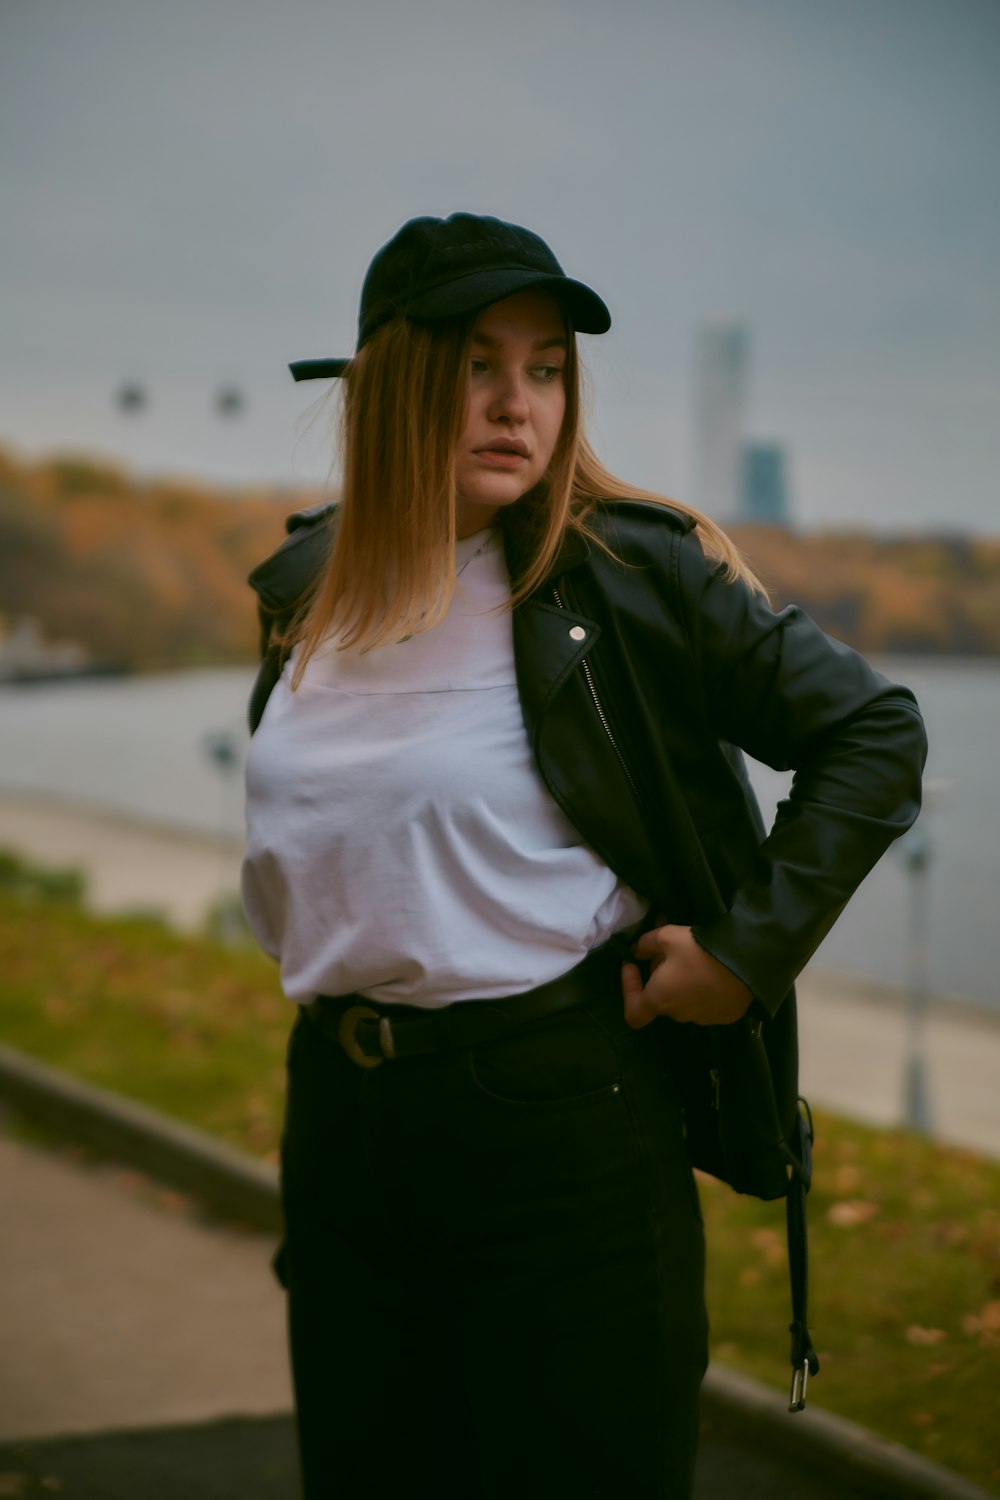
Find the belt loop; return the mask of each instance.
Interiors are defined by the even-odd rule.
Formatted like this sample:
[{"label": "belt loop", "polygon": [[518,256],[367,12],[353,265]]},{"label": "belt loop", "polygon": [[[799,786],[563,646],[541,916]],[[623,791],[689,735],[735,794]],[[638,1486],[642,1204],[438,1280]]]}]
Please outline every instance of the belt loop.
[{"label": "belt loop", "polygon": [[397,1060],[397,1053],[391,1023],[388,1017],[383,1016],[379,1018],[378,1029],[379,1040],[383,1055],[387,1060]]}]

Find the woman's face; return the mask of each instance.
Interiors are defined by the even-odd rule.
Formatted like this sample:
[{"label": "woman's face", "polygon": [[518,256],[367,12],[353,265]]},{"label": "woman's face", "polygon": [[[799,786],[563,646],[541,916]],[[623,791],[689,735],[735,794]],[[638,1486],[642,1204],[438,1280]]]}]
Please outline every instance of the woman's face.
[{"label": "woman's face", "polygon": [[548,292],[524,291],[487,307],[478,317],[473,330],[465,421],[458,443],[456,466],[459,537],[468,535],[490,524],[499,508],[513,504],[539,482],[551,461],[562,427],[566,406],[565,369],[568,355],[566,329],[559,304]]}]

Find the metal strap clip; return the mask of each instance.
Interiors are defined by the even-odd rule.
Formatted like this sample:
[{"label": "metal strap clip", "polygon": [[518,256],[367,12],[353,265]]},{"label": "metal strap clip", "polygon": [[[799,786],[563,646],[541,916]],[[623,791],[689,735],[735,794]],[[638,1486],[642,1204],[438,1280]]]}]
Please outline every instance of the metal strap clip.
[{"label": "metal strap clip", "polygon": [[806,1405],[806,1394],[809,1372],[809,1361],[805,1358],[800,1366],[796,1366],[793,1370],[788,1410],[793,1413],[804,1410]]}]

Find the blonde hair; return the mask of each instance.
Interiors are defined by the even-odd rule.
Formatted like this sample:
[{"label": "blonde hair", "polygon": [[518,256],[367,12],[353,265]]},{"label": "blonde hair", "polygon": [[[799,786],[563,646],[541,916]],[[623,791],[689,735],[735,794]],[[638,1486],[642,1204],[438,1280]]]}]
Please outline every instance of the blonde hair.
[{"label": "blonde hair", "polygon": [[[309,657],[334,632],[340,645],[369,650],[430,628],[445,616],[454,593],[457,507],[455,457],[463,423],[474,315],[429,326],[398,317],[377,330],[350,363],[344,375],[341,432],[343,476],[338,525],[327,560],[280,640],[285,649],[300,645],[293,686],[297,685]],[[575,338],[568,329],[565,417],[551,462],[544,479],[501,516],[505,526],[516,528],[524,565],[512,582],[512,607],[533,592],[551,568],[567,530],[579,532],[607,552],[611,551],[587,521],[602,500],[642,500],[664,505],[692,518],[705,553],[725,565],[725,577],[762,588],[727,535],[708,517],[686,505],[625,483],[603,467],[584,437],[580,423],[581,378]]]}]

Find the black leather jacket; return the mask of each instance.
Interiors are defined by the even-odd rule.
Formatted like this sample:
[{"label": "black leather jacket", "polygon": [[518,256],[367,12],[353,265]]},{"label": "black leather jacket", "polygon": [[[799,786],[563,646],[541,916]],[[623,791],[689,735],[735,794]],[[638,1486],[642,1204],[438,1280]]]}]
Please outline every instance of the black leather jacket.
[{"label": "black leather jacket", "polygon": [[[549,790],[583,837],[625,881],[649,899],[660,920],[692,926],[696,940],[751,988],[758,1016],[777,1017],[773,1046],[787,1052],[788,1086],[794,1088],[794,1003],[782,1006],[800,972],[862,879],[918,814],[926,742],[922,721],[910,690],[890,683],[854,652],[828,637],[797,607],[775,612],[741,583],[725,582],[721,566],[705,558],[689,518],[654,503],[608,502],[588,518],[620,561],[570,532],[548,580],[513,612],[514,652],[522,708],[538,768]],[[285,544],[252,574],[265,630],[265,656],[250,708],[254,728],[281,666],[278,650],[266,644],[271,620],[288,613],[326,555],[332,506],[293,516]],[[777,769],[795,768],[792,787],[765,835],[740,750]]]}]

